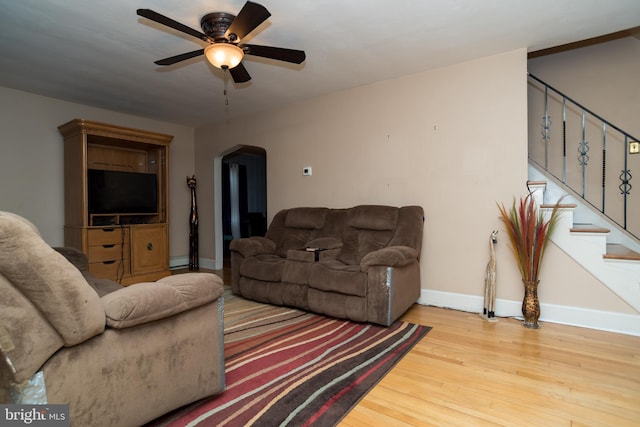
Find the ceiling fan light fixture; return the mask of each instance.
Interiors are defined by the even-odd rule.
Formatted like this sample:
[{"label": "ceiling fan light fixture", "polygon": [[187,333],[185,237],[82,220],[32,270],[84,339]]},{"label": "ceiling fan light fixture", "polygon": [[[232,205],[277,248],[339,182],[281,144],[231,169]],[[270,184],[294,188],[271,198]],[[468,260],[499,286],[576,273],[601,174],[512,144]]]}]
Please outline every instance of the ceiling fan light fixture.
[{"label": "ceiling fan light fixture", "polygon": [[243,50],[234,44],[220,42],[211,44],[204,49],[205,56],[210,63],[217,68],[224,69],[226,68],[231,69],[237,66],[242,61],[244,54]]}]

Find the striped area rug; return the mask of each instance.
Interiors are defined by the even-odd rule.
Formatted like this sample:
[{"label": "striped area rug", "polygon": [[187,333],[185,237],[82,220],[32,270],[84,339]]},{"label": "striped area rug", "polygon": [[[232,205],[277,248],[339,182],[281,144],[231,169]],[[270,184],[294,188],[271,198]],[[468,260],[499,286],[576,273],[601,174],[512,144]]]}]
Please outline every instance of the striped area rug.
[{"label": "striped area rug", "polygon": [[309,425],[334,426],[412,347],[428,333],[429,327],[398,321],[389,327],[384,327],[330,318],[294,309],[257,303],[237,297],[225,291],[225,346],[226,390],[221,394],[195,403],[151,423],[155,426],[275,426],[279,425],[302,426]]}]

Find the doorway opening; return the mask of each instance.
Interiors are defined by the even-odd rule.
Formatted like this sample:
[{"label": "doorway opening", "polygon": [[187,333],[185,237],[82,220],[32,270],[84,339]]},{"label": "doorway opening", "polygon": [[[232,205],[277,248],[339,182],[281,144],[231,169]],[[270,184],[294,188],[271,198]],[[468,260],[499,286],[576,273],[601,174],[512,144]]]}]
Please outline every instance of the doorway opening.
[{"label": "doorway opening", "polygon": [[264,236],[267,228],[267,198],[266,175],[266,152],[263,148],[251,146],[242,146],[226,154],[221,158],[221,182],[222,210],[221,214],[223,242],[223,265],[228,265],[230,258],[229,246],[232,239],[254,236]]}]

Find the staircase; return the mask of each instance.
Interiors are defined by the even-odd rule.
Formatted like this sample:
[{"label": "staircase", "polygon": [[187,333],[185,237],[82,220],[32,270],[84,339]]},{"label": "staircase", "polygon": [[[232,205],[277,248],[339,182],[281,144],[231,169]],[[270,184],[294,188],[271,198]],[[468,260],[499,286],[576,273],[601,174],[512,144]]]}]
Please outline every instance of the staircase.
[{"label": "staircase", "polygon": [[551,240],[561,249],[623,300],[640,313],[640,243],[596,211],[587,203],[583,202],[580,198],[572,197],[571,192],[566,190],[561,182],[557,182],[553,177],[546,175],[530,161],[528,186],[538,206],[550,212],[557,201],[564,196],[558,226]]}]

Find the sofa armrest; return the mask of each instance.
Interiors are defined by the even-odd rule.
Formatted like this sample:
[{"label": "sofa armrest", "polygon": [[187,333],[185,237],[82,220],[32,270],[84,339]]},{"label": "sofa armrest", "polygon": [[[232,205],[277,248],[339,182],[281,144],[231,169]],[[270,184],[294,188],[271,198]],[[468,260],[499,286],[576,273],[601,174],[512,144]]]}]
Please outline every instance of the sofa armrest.
[{"label": "sofa armrest", "polygon": [[126,287],[103,296],[102,300],[105,310],[107,326],[118,329],[123,329],[169,317],[216,300],[223,295],[222,281],[217,275],[206,273],[187,273],[163,278],[155,282],[145,282]]},{"label": "sofa armrest", "polygon": [[243,257],[247,257],[262,254],[271,254],[276,252],[276,243],[266,237],[254,236],[252,237],[231,240],[230,246],[230,250],[240,253]]},{"label": "sofa armrest", "polygon": [[367,254],[362,259],[360,265],[361,271],[366,271],[371,266],[378,266],[401,267],[408,264],[413,261],[417,260],[418,255],[416,250],[407,246],[390,246]]}]

